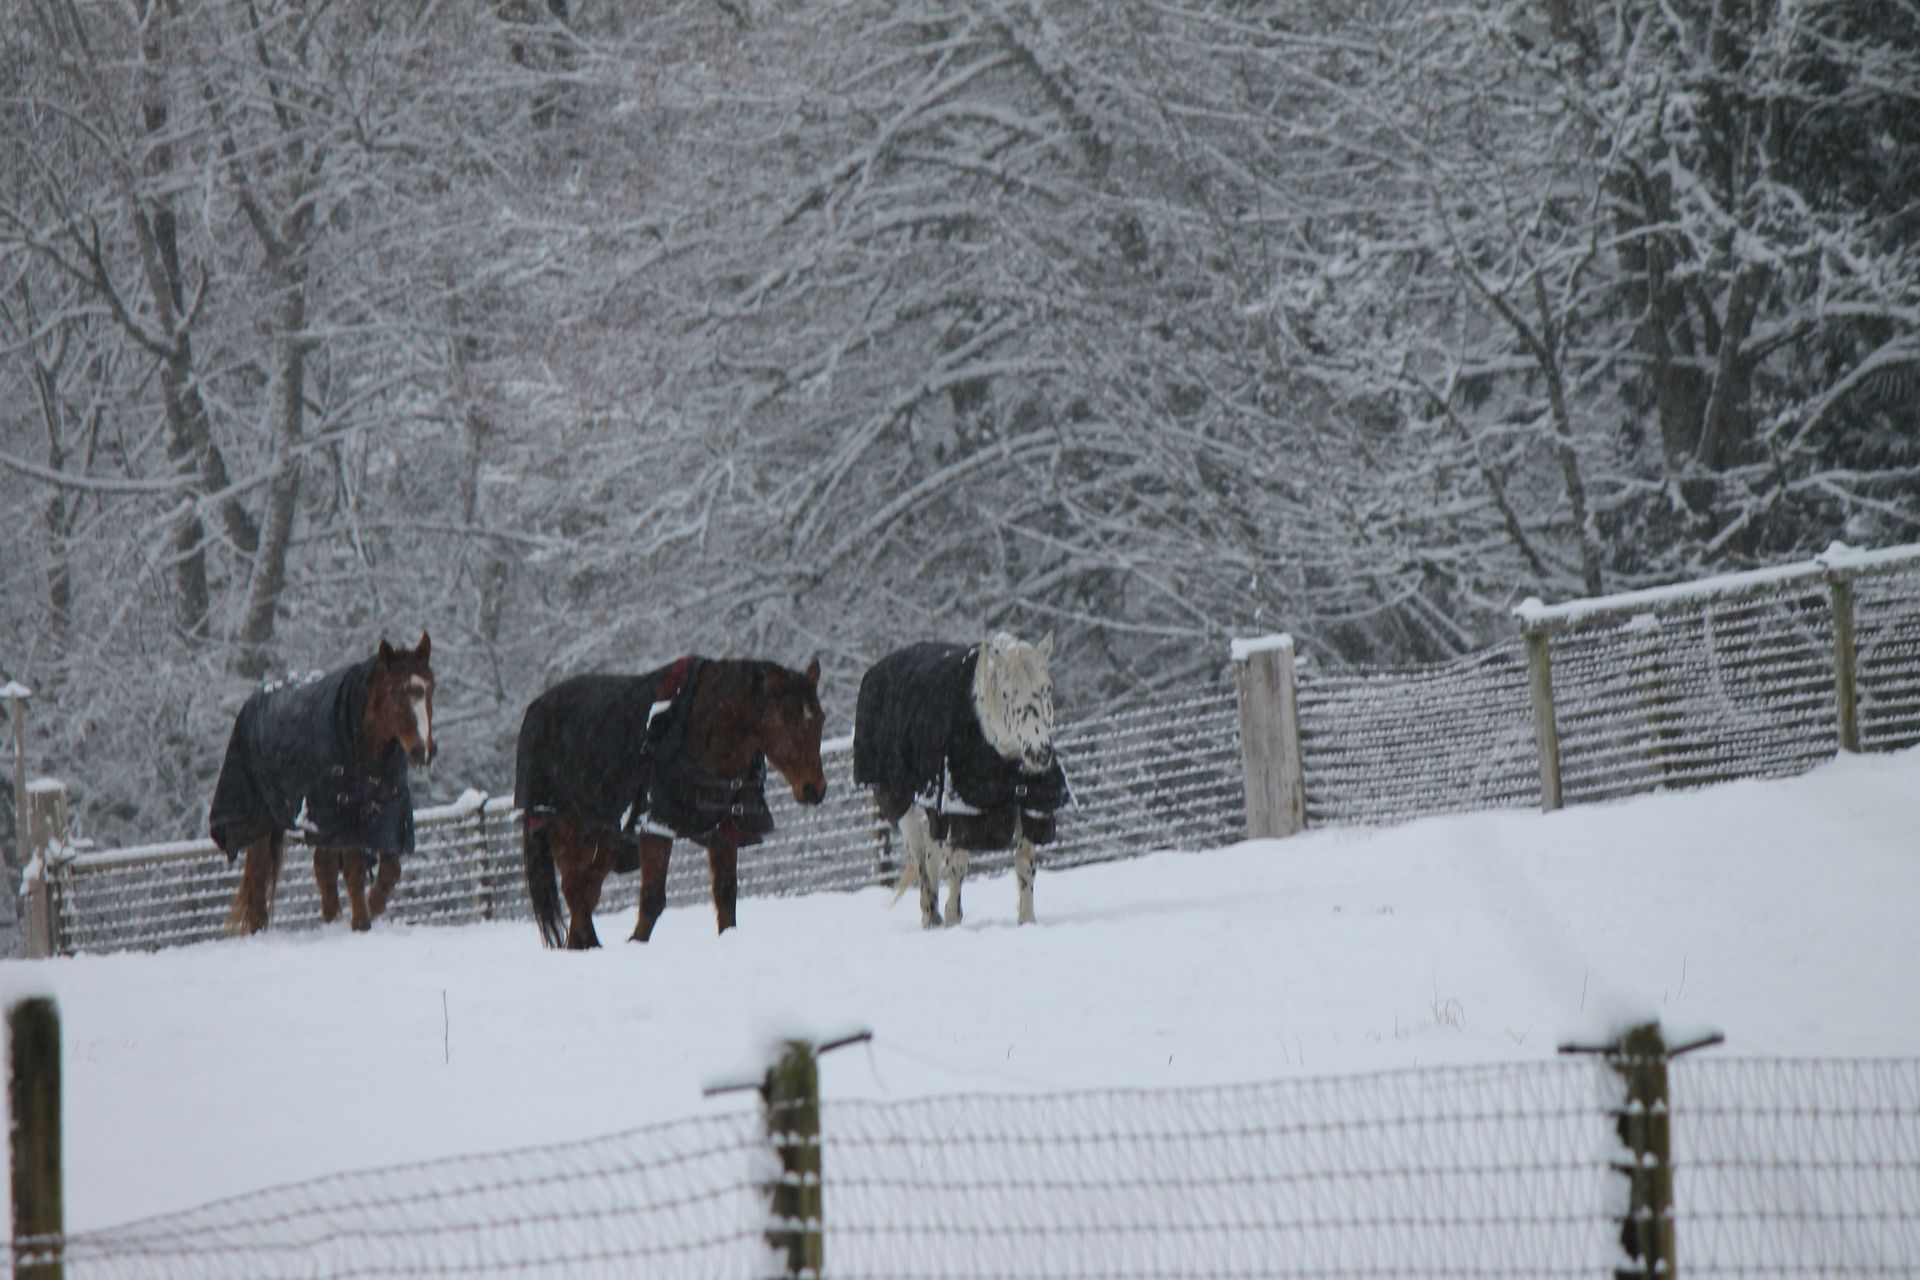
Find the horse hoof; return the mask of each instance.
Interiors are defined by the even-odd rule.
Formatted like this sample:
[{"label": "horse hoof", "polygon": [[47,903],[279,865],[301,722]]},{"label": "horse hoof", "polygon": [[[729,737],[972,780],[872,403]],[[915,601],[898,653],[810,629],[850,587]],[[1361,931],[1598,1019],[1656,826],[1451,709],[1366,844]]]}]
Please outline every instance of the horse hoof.
[{"label": "horse hoof", "polygon": [[351,930],[354,932],[368,932],[371,928],[371,919],[354,919],[351,923]]}]

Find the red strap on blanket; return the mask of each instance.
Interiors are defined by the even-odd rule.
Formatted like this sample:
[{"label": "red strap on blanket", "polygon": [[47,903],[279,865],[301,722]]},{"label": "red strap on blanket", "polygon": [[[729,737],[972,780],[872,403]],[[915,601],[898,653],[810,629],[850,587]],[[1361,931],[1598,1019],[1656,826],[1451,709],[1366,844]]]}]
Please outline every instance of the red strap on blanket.
[{"label": "red strap on blanket", "polygon": [[663,674],[655,696],[655,702],[671,702],[677,699],[684,684],[687,673],[693,661],[693,655],[689,654],[677,659]]}]

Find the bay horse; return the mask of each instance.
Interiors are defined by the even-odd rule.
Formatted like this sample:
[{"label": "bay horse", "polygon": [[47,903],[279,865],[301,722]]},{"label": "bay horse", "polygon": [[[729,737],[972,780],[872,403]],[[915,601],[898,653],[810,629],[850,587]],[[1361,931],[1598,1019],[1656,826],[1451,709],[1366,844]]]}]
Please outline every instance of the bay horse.
[{"label": "bay horse", "polygon": [[593,919],[604,881],[613,871],[641,871],[637,921],[631,940],[646,943],[665,907],[670,852],[676,837],[706,846],[719,932],[736,926],[737,850],[760,840],[774,825],[764,792],[768,762],[786,778],[798,803],[817,806],[827,794],[819,747],[824,718],[818,696],[819,664],[812,661],[803,673],[761,660],[707,659],[691,655],[643,675],[590,674],[571,677],[545,690],[527,708],[517,740],[515,799],[523,814],[523,862],[536,925],[545,946],[581,950],[600,946]]},{"label": "bay horse", "polygon": [[[1055,812],[1072,799],[1064,771],[1053,747],[1054,708],[1049,660],[1054,643],[1051,631],[1036,645],[1001,631],[972,646],[928,642],[908,646],[882,657],[864,674],[858,694],[854,738],[854,780],[871,787],[881,819],[902,831],[907,857],[893,896],[894,902],[918,881],[923,928],[962,922],[961,886],[974,852],[1014,849],[1018,924],[1034,923],[1033,892],[1037,847],[1055,839]],[[938,912],[938,883],[944,869],[948,890],[944,914]]]},{"label": "bay horse", "polygon": [[[436,752],[431,723],[436,680],[430,664],[430,638],[424,631],[413,650],[395,649],[383,637],[374,656],[327,673],[271,683],[251,694],[236,717],[210,808],[209,826],[214,842],[232,858],[244,854],[240,883],[225,926],[228,935],[253,934],[269,925],[289,829],[302,831],[312,847],[323,922],[332,923],[340,914],[338,879],[344,877],[350,902],[351,929],[364,932],[384,910],[401,874],[400,858],[414,849],[414,834],[407,764],[428,765]],[[378,869],[370,895],[366,887],[369,862],[377,855]]]}]

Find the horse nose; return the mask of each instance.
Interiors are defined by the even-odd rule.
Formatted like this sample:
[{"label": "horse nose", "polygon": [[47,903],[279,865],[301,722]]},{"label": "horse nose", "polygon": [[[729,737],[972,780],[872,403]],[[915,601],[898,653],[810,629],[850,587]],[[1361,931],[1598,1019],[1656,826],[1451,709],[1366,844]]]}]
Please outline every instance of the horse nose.
[{"label": "horse nose", "polygon": [[409,756],[411,763],[422,767],[430,765],[437,752],[436,744],[428,743],[421,745],[417,745],[410,749]]},{"label": "horse nose", "polygon": [[1023,754],[1030,769],[1037,772],[1046,770],[1052,765],[1054,753],[1050,745],[1027,747]]},{"label": "horse nose", "polygon": [[808,782],[803,786],[800,799],[803,804],[810,805],[817,805],[823,802],[825,797],[825,785]]}]

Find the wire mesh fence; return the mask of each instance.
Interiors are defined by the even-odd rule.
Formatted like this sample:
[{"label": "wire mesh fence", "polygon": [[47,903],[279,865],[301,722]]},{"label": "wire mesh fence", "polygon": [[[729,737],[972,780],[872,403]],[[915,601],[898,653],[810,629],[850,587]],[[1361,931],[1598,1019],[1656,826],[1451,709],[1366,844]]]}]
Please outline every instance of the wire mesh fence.
[{"label": "wire mesh fence", "polygon": [[[1546,717],[1558,737],[1549,763],[1539,737],[1540,710],[1525,643],[1505,644],[1446,663],[1404,670],[1351,672],[1304,669],[1297,688],[1300,777],[1308,825],[1391,822],[1439,813],[1541,804],[1549,771],[1564,802],[1596,801],[1653,790],[1799,772],[1832,756],[1855,715],[1859,747],[1882,751],[1920,744],[1920,546],[1872,553],[1834,552],[1820,560],[1676,588],[1521,610],[1522,630],[1545,635],[1552,668]],[[1246,835],[1245,770],[1235,692],[1224,682],[1197,694],[1062,725],[1057,742],[1076,798],[1041,866],[1059,868],[1167,849],[1208,847]],[[209,841],[48,857],[46,930],[57,953],[153,948],[219,935],[238,875]],[[850,889],[890,881],[900,870],[897,844],[852,780],[849,741],[822,751],[830,782],[827,802],[808,809],[774,787],[775,833],[739,860],[739,893],[747,898]],[[471,794],[460,803],[417,814],[418,843],[389,912],[398,921],[449,923],[526,916],[518,816],[508,800]],[[317,893],[298,842],[290,845],[275,927],[304,927],[318,920]],[[698,903],[709,893],[705,859],[681,844],[669,872],[669,903]],[[602,902],[637,897],[636,876],[610,878]],[[974,856],[981,873],[1006,870],[1012,852]]]},{"label": "wire mesh fence", "polygon": [[[1074,793],[1075,807],[1062,816],[1059,839],[1045,850],[1044,866],[1059,868],[1168,848],[1198,847],[1233,838],[1241,806],[1233,692],[1223,685],[1209,694],[1157,706],[1132,709],[1062,726],[1055,739]],[[53,948],[62,954],[156,948],[220,937],[238,881],[238,867],[205,840],[118,850],[69,853],[49,860]],[[523,918],[531,914],[523,879],[519,813],[508,798],[470,792],[457,803],[416,811],[416,851],[407,858],[387,918],[403,922],[440,924]],[[802,807],[779,785],[768,789],[777,824],[772,835],[739,858],[739,893],[743,896],[786,896],[888,883],[900,872],[897,842],[877,819],[869,793],[853,785],[851,743],[843,740],[822,747],[830,787],[824,804]],[[274,912],[274,928],[312,927],[319,921],[318,889],[308,868],[310,853],[297,837],[290,839]],[[668,902],[683,905],[704,901],[710,892],[707,864],[701,850],[679,842],[668,872]],[[604,887],[603,904],[637,900],[638,875],[614,875]],[[990,873],[1010,866],[1011,852],[976,855],[973,867]]]},{"label": "wire mesh fence", "polygon": [[[588,1276],[739,1277],[793,1274],[769,1246],[769,1232],[802,1226],[815,1233],[821,1274],[849,1278],[1118,1278],[1615,1276],[1634,1273],[1621,1228],[1634,1211],[1623,1174],[1634,1161],[1621,1139],[1626,1090],[1609,1060],[1566,1057],[1545,1061],[1201,1088],[834,1101],[819,1103],[817,1222],[774,1218],[770,1205],[781,1167],[769,1118],[751,1107],[582,1142],[395,1167],[285,1186],[119,1227],[16,1247],[16,1262],[57,1251],[73,1280],[150,1277]],[[1920,1264],[1920,1061],[1741,1060],[1695,1057],[1671,1063],[1674,1252],[1660,1274],[1910,1276]]]}]

